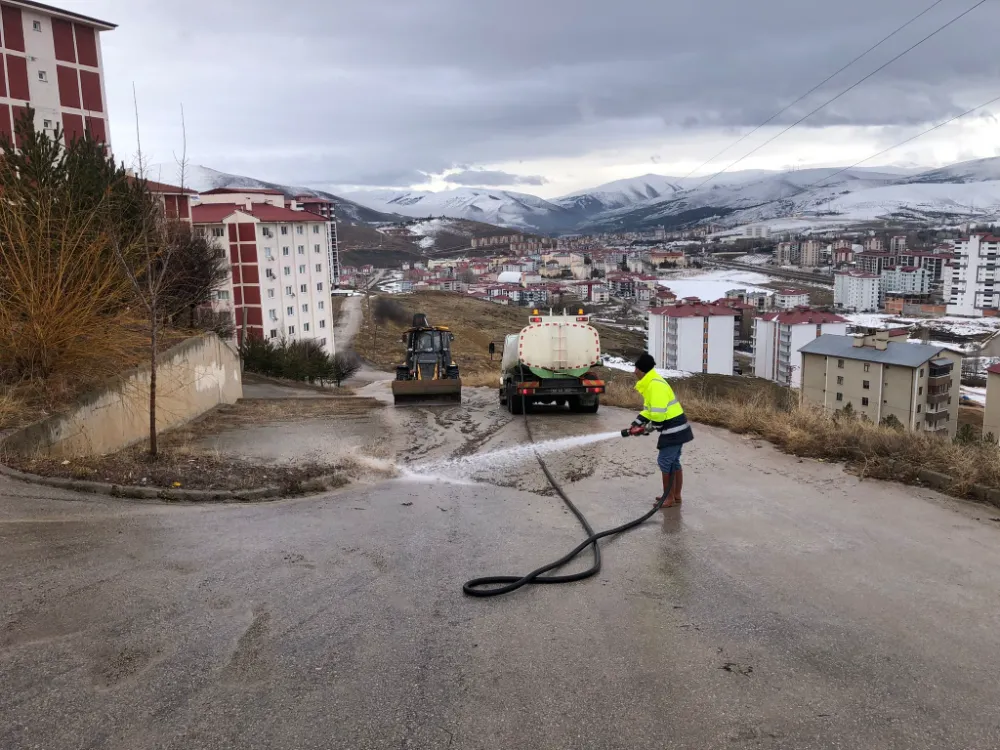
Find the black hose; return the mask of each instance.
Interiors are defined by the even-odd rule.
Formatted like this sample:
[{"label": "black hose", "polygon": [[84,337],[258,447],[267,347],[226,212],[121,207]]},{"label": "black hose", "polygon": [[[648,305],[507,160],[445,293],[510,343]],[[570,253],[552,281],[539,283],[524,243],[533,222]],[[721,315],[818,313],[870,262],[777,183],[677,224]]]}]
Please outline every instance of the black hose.
[{"label": "black hose", "polygon": [[[535,456],[548,481],[588,534],[587,538],[564,556],[523,576],[491,576],[472,579],[463,584],[463,592],[467,595],[477,597],[489,597],[510,593],[528,584],[556,584],[573,582],[589,578],[600,572],[602,563],[598,540],[605,537],[618,534],[643,524],[661,508],[672,486],[673,476],[671,472],[666,490],[651,510],[634,520],[596,534],[587,519],[571,500],[555,478],[539,453],[535,450]],[[545,576],[541,574],[566,565],[588,546],[593,546],[593,562],[590,568],[573,574]],[[524,424],[531,444],[535,442],[530,425],[526,400],[523,399]],[[493,588],[480,588],[489,586]]]}]

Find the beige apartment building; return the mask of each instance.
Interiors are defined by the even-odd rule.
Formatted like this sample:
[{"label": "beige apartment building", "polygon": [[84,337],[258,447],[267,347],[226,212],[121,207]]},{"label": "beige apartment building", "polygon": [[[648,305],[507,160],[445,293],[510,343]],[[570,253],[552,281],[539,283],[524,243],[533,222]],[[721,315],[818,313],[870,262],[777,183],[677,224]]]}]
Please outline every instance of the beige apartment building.
[{"label": "beige apartment building", "polygon": [[982,433],[984,438],[992,434],[994,443],[1000,441],[1000,365],[992,365],[987,370],[987,384]]},{"label": "beige apartment building", "polygon": [[891,414],[910,430],[932,432],[951,439],[956,433],[960,391],[961,354],[941,347],[906,342],[907,332],[900,330],[861,337],[822,335],[800,349],[802,357],[802,396],[805,402],[816,404],[828,411],[840,410],[850,403],[855,413],[879,424]]}]

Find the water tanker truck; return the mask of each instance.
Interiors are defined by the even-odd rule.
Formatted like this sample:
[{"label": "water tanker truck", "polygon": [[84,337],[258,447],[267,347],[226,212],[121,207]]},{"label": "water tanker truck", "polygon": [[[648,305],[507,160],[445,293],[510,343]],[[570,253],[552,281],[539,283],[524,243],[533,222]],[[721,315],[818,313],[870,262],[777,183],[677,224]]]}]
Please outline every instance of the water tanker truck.
[{"label": "water tanker truck", "polygon": [[589,316],[582,312],[542,315],[535,309],[529,318],[529,324],[519,332],[505,337],[501,362],[501,380],[499,390],[499,402],[512,414],[519,414],[537,404],[565,406],[578,413],[597,413],[601,394],[605,392],[605,383],[592,373],[590,369],[601,362],[600,338],[597,331],[589,323]]}]

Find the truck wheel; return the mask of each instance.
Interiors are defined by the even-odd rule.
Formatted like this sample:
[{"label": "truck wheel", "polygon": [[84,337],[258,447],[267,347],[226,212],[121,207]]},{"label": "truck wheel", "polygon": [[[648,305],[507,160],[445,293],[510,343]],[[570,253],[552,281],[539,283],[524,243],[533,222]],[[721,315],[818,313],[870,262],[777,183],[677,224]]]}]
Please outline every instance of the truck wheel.
[{"label": "truck wheel", "polygon": [[595,397],[593,403],[584,403],[582,397],[571,397],[569,400],[570,409],[573,413],[590,414],[598,413],[599,408],[599,397]]},{"label": "truck wheel", "polygon": [[507,391],[506,387],[502,387],[498,389],[499,403],[500,407],[506,407],[508,402],[507,395]]},{"label": "truck wheel", "polygon": [[524,412],[525,401],[522,397],[511,391],[508,394],[508,410],[513,415],[522,415]]}]

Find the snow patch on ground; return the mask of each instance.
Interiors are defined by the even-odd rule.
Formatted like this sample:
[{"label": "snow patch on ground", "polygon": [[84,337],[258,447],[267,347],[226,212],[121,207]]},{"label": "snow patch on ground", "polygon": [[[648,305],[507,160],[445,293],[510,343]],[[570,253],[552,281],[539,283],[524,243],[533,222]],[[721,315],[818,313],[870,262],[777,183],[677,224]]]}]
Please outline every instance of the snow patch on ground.
[{"label": "snow patch on ground", "polygon": [[[619,357],[603,356],[601,361],[605,367],[622,371],[630,372],[634,372],[635,367],[633,362]],[[680,379],[689,377],[693,374],[686,371],[674,370],[663,368],[656,368],[657,372],[666,379]]]},{"label": "snow patch on ground", "polygon": [[986,387],[981,387],[961,386],[961,392],[962,396],[978,404],[985,406],[986,402]]},{"label": "snow patch on ground", "polygon": [[773,291],[756,285],[773,282],[772,277],[757,273],[737,270],[714,270],[693,275],[679,275],[659,280],[659,284],[669,289],[680,299],[687,297],[697,297],[704,301],[714,301],[725,296],[726,292],[735,289],[745,289],[749,291],[759,291],[773,294]]},{"label": "snow patch on ground", "polygon": [[[986,318],[976,319],[952,317],[928,318],[914,318],[897,316],[890,314],[868,313],[847,313],[842,316],[855,326],[883,329],[899,326],[917,325],[934,330],[946,331],[953,335],[960,336],[979,336],[988,335],[1000,330],[1000,318]],[[949,344],[954,348],[956,344]]]}]

